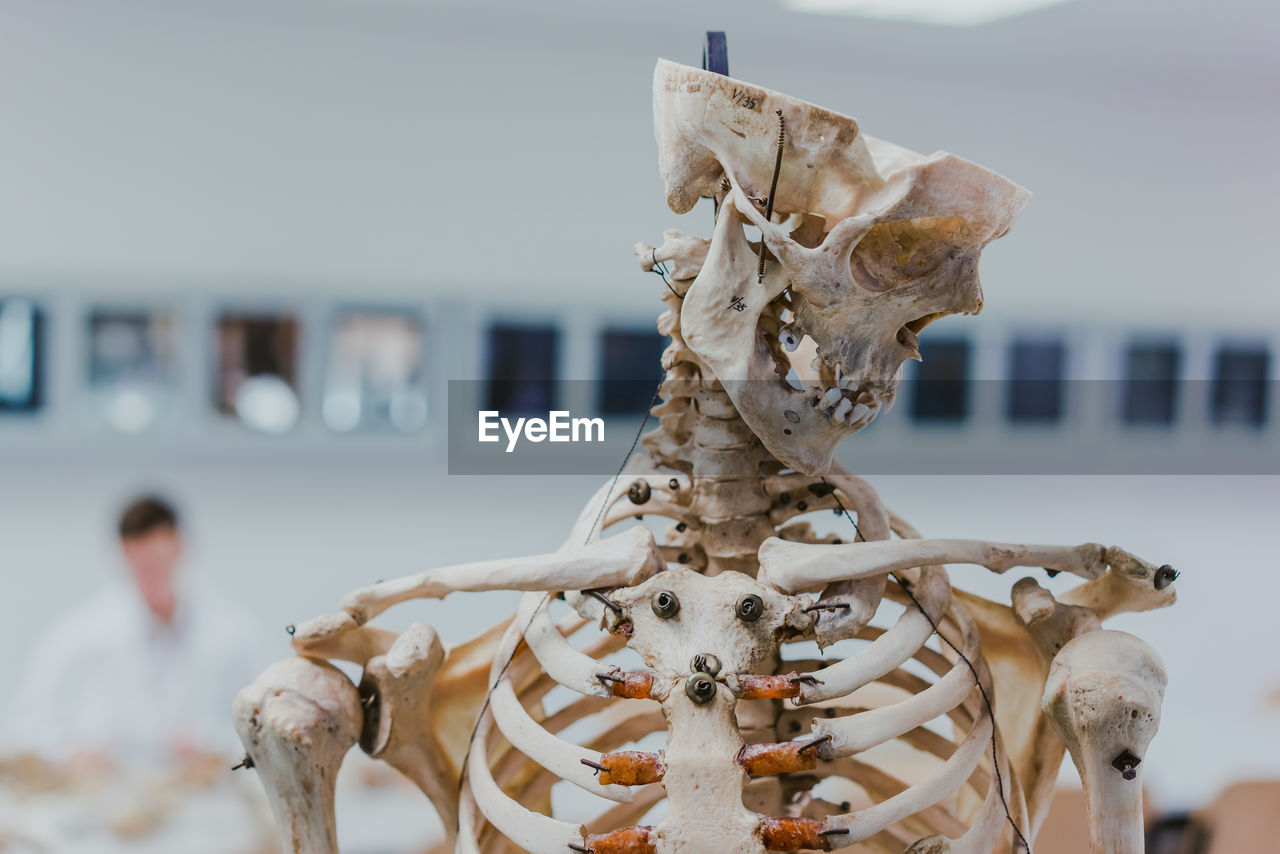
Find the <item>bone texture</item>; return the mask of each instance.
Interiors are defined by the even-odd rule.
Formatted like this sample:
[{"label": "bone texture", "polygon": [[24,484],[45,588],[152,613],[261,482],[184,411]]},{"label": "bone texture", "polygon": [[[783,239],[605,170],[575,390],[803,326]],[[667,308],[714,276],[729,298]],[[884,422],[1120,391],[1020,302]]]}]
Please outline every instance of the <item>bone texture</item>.
[{"label": "bone texture", "polygon": [[1083,634],[1066,644],[1053,660],[1042,705],[1065,742],[1085,786],[1092,854],[1140,854],[1144,851],[1141,781],[1148,747],[1157,730],[1167,677],[1163,663],[1151,647],[1128,633],[1107,630]]},{"label": "bone texture", "polygon": [[283,849],[290,854],[337,854],[334,795],[337,771],[346,752],[357,742],[363,722],[358,692],[350,680],[332,665],[305,658],[291,658],[272,666],[237,695],[232,713],[248,757],[267,790]]},{"label": "bone texture", "polygon": [[[654,72],[654,112],[660,171],[670,208],[680,214],[710,196],[717,212],[709,238],[669,228],[658,243],[633,247],[641,269],[662,275],[663,378],[642,453],[585,504],[556,552],[437,568],[357,589],[339,611],[301,624],[292,642],[298,655],[270,669],[236,700],[237,726],[271,799],[288,852],[334,852],[333,776],[352,743],[413,779],[440,814],[449,848],[464,853],[677,854],[851,849],[878,854],[1013,854],[1034,838],[1068,749],[1087,789],[1093,852],[1139,852],[1142,774],[1166,678],[1155,652],[1130,635],[1100,628],[1108,616],[1172,604],[1174,572],[1114,547],[1034,545],[925,537],[885,507],[872,486],[834,461],[835,447],[892,406],[905,361],[920,357],[919,337],[938,316],[981,311],[980,251],[1008,230],[1029,197],[1017,184],[950,154],[921,155],[864,135],[856,120],[751,84],[663,61]],[[427,618],[450,593],[522,590],[516,614],[474,640],[447,650],[426,621],[397,633],[370,622],[395,605]],[[953,587],[949,563],[1017,573],[1006,603],[985,600]],[[1056,595],[1030,576],[1045,570],[1081,579]],[[346,660],[364,669],[358,688],[324,660]],[[840,533],[816,534],[813,516],[835,511]]]}]

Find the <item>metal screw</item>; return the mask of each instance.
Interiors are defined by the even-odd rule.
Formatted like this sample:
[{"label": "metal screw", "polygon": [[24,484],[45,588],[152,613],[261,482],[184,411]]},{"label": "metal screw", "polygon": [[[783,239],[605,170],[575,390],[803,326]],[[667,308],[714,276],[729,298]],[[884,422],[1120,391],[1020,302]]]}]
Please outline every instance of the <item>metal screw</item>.
[{"label": "metal screw", "polygon": [[599,589],[587,589],[582,592],[597,599],[617,614],[622,614],[622,608],[610,599]]},{"label": "metal screw", "polygon": [[[771,219],[782,160],[785,137],[785,121],[781,109],[775,111],[778,118],[778,132],[776,157],[769,194],[767,198],[765,217],[766,221]],[[758,282],[763,282],[766,251],[766,243],[762,232],[758,263]]]},{"label": "metal screw", "polygon": [[817,602],[802,609],[802,613],[810,613],[815,611],[826,610],[832,611],[839,610],[847,610],[851,609],[851,605],[847,603],[836,602],[832,603]]},{"label": "metal screw", "polygon": [[707,653],[701,653],[694,656],[691,663],[691,670],[695,672],[700,672],[705,673],[713,677],[717,675],[721,669],[721,664],[719,660],[715,655]]},{"label": "metal screw", "polygon": [[1154,575],[1153,582],[1156,590],[1161,590],[1165,589],[1179,577],[1180,573],[1175,570],[1172,566],[1166,564],[1158,568]]},{"label": "metal screw", "polygon": [[651,607],[655,615],[664,619],[668,619],[674,616],[679,611],[680,605],[679,601],[675,594],[669,591],[661,591],[653,595],[651,602]]},{"label": "metal screw", "polygon": [[1142,759],[1131,751],[1127,749],[1119,754],[1112,762],[1113,767],[1120,771],[1124,780],[1133,780],[1137,777],[1136,767],[1141,763]]},{"label": "metal screw", "polygon": [[686,694],[695,704],[702,705],[711,701],[715,696],[717,688],[715,680],[706,673],[699,672],[692,675],[686,680],[685,687]]},{"label": "metal screw", "polygon": [[651,488],[648,482],[642,479],[637,479],[630,484],[627,494],[629,499],[633,504],[640,505],[645,503],[651,498]]},{"label": "metal screw", "polygon": [[736,605],[736,613],[739,619],[745,622],[753,622],[759,619],[762,615],[764,611],[764,603],[761,597],[756,594],[746,594],[739,599]]}]

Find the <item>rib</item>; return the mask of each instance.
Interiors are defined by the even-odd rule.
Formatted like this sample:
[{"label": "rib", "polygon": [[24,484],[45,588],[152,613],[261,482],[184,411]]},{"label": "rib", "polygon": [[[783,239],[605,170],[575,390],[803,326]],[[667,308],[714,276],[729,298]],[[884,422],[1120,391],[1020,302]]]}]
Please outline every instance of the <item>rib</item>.
[{"label": "rib", "polygon": [[952,756],[936,771],[924,780],[901,793],[864,810],[832,816],[828,820],[828,827],[849,830],[847,834],[832,836],[833,846],[848,847],[937,802],[961,786],[977,766],[991,737],[992,723],[989,716],[984,716],[967,736]]},{"label": "rib", "polygon": [[599,764],[602,754],[586,749],[557,737],[533,720],[516,697],[510,682],[504,677],[490,695],[490,706],[499,729],[511,744],[517,747],[520,752],[554,774],[584,790],[616,802],[628,802],[632,793],[623,785],[602,785],[588,766],[581,763],[585,760]]},{"label": "rib", "polygon": [[943,570],[933,567],[926,567],[915,587],[916,598],[929,614],[910,604],[892,628],[856,654],[810,674],[817,681],[801,683],[797,706],[842,697],[890,672],[911,658],[933,634],[934,626],[950,603],[950,586]]},{"label": "rib", "polygon": [[[899,703],[839,718],[814,720],[814,737],[830,736],[830,740],[818,750],[824,758],[853,755],[903,734],[961,705],[975,685],[973,674],[964,661],[956,663],[948,673],[927,689]],[[966,633],[963,655],[971,661],[978,653],[979,642],[976,628]]]},{"label": "rib", "polygon": [[583,846],[585,831],[583,827],[554,819],[529,809],[507,796],[493,779],[487,760],[487,743],[493,721],[491,714],[487,710],[480,720],[468,764],[469,787],[476,805],[491,825],[506,837],[531,854],[563,854],[572,845]]},{"label": "rib", "polygon": [[572,646],[564,637],[551,620],[548,609],[549,596],[531,593],[522,598],[513,627],[517,630],[523,629],[524,640],[547,675],[557,683],[587,696],[608,697],[612,691],[596,675],[611,669]]}]

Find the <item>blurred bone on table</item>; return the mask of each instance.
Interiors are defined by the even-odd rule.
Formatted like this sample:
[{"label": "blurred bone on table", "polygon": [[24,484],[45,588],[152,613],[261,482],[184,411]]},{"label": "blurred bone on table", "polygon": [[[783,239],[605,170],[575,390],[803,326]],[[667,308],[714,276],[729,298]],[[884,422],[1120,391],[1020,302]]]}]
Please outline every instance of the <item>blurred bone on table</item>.
[{"label": "blurred bone on table", "polygon": [[[11,854],[271,854],[280,850],[273,821],[260,785],[253,774],[235,773],[220,764],[210,778],[184,779],[140,769],[121,769],[87,780],[71,780],[32,756],[0,759],[0,852]],[[444,834],[432,810],[423,808],[419,791],[395,773],[353,750],[339,775],[337,821],[340,850],[347,854],[420,854],[431,849]]]}]

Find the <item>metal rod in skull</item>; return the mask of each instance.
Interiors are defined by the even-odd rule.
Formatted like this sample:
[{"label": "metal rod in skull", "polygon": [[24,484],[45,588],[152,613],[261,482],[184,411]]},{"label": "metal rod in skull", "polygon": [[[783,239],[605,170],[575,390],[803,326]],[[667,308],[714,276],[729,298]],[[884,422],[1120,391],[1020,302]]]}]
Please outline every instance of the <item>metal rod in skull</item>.
[{"label": "metal rod in skull", "polygon": [[[668,231],[661,246],[636,245],[642,266],[666,277],[659,329],[671,339],[642,474],[601,488],[555,553],[434,569],[353,592],[338,613],[300,625],[292,641],[298,657],[274,666],[236,699],[236,724],[272,801],[287,852],[334,852],[333,779],[343,754],[355,743],[414,780],[439,813],[454,851],[612,854],[829,850],[993,854],[1028,849],[1046,813],[1063,753],[1069,750],[1087,788],[1093,852],[1140,854],[1142,761],[1157,725],[1166,674],[1154,650],[1130,635],[1100,628],[1115,613],[1171,605],[1175,572],[1102,545],[1052,546],[926,539],[884,506],[870,485],[833,462],[834,447],[893,403],[905,359],[918,358],[919,335],[936,318],[983,307],[976,262],[983,247],[1006,232],[1028,198],[1025,189],[948,153],[925,157],[864,135],[854,120],[757,86],[663,61],[655,73],[655,123],[668,204],[681,213],[708,195],[717,200],[717,222],[710,240]],[[527,592],[515,616],[471,642],[446,650],[427,624],[397,634],[370,624],[387,607],[484,589]],[[945,566],[1037,567],[1083,580],[1058,597],[1024,577],[1003,605],[956,590]],[[600,803],[592,818],[572,822],[553,815],[551,789],[564,781]],[[848,536],[817,535],[801,515],[820,510],[843,512],[856,522]],[[659,537],[629,521],[640,512],[672,523]],[[357,686],[326,660],[354,661],[365,673]],[[608,659],[625,646],[642,666],[625,670]],[[788,652],[814,642],[829,653],[817,660]],[[576,700],[553,704],[552,689],[567,689]]]}]

